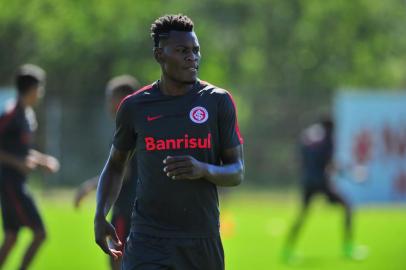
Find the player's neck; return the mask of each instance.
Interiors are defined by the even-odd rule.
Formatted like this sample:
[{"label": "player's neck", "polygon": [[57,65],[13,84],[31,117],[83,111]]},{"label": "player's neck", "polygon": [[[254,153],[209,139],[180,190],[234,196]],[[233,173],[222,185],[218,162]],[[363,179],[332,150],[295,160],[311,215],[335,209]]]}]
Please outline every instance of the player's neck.
[{"label": "player's neck", "polygon": [[187,93],[192,89],[195,84],[196,83],[188,83],[190,84],[178,82],[165,77],[166,76],[162,76],[158,84],[160,90],[164,95],[175,96],[185,95]]}]

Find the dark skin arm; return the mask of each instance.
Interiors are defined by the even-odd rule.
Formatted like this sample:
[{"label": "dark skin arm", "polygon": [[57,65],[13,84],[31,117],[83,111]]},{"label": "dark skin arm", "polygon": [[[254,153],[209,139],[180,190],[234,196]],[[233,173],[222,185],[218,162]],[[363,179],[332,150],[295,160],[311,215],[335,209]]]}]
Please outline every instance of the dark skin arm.
[{"label": "dark skin arm", "polygon": [[4,151],[0,150],[0,162],[11,166],[19,171],[24,174],[27,174],[39,167],[42,168],[48,172],[52,173],[56,173],[59,169],[60,165],[57,159],[49,155],[44,154],[34,149],[30,149],[28,155],[23,158],[18,157],[13,154],[8,153]]},{"label": "dark skin arm", "polygon": [[94,221],[95,241],[105,253],[116,259],[122,255],[122,252],[108,246],[107,238],[111,238],[116,246],[121,246],[122,243],[119,240],[114,227],[105,219],[107,215],[118,196],[122,185],[126,165],[131,156],[131,151],[120,151],[112,146],[108,159],[100,176],[99,183],[97,189],[97,203]]},{"label": "dark skin arm", "polygon": [[80,186],[77,190],[74,199],[74,204],[75,208],[79,208],[80,205],[83,199],[91,192],[97,189],[98,182],[99,176],[96,176],[87,180],[83,183]]},{"label": "dark skin arm", "polygon": [[5,165],[11,166],[19,171],[24,174],[27,174],[32,171],[37,167],[36,163],[27,158],[23,159],[20,159],[17,157],[4,151],[0,150],[0,163],[7,164]]},{"label": "dark skin arm", "polygon": [[[91,192],[97,189],[98,183],[100,176],[98,175],[87,180],[80,185],[76,192],[74,199],[74,206],[75,208],[79,208],[84,198]],[[127,180],[128,181],[131,170],[131,169],[127,167],[125,173],[126,175],[123,180],[124,184]]]},{"label": "dark skin arm", "polygon": [[221,157],[223,163],[220,166],[201,162],[189,155],[181,156],[169,156],[164,159],[163,163],[165,164],[164,169],[168,177],[172,178],[174,180],[189,180],[200,179],[202,178],[219,186],[237,186],[243,181],[244,175],[244,169],[243,148],[241,144],[240,146],[224,150]]}]

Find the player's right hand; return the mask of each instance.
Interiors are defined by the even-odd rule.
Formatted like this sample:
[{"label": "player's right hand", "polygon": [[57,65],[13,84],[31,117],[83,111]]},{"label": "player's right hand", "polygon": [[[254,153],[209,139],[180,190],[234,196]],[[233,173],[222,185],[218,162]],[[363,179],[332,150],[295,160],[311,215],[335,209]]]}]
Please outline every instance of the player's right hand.
[{"label": "player's right hand", "polygon": [[97,244],[104,252],[110,256],[115,260],[122,256],[122,252],[114,248],[110,248],[108,244],[107,239],[110,238],[114,244],[115,246],[120,247],[122,244],[118,237],[114,227],[113,225],[106,221],[105,217],[96,215],[94,222],[95,240]]},{"label": "player's right hand", "polygon": [[46,171],[50,173],[54,173],[58,172],[60,168],[60,165],[59,160],[52,156],[46,155],[44,159],[43,164],[41,164]]},{"label": "player's right hand", "polygon": [[28,174],[37,168],[37,163],[29,156],[24,160],[20,161],[16,163],[16,169],[22,173],[22,174],[26,175]]},{"label": "player's right hand", "polygon": [[74,201],[74,207],[77,209],[79,209],[81,202],[85,195],[86,195],[82,187],[80,188],[79,188],[75,194]]}]

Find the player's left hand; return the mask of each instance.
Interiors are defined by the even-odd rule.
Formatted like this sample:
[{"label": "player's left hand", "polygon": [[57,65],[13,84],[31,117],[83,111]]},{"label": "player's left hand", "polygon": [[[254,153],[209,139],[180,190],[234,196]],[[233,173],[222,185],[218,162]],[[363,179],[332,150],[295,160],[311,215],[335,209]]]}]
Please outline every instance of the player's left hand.
[{"label": "player's left hand", "polygon": [[86,188],[81,187],[76,191],[74,199],[74,207],[77,209],[79,209],[81,203],[83,199],[87,194],[87,193],[85,189]]},{"label": "player's left hand", "polygon": [[[95,241],[104,252],[110,256],[115,260],[118,260],[122,256],[122,252],[116,248],[121,246],[122,244],[113,225],[106,221],[105,217],[96,215],[94,221],[94,225]],[[111,239],[113,243],[113,247],[110,247],[107,241],[109,239]]]},{"label": "player's left hand", "polygon": [[197,179],[202,178],[206,175],[207,169],[207,164],[199,161],[188,155],[183,156],[168,156],[162,161],[165,165],[163,169],[167,176],[174,180],[185,179]]},{"label": "player's left hand", "polygon": [[60,165],[59,160],[52,156],[47,156],[49,155],[45,156],[44,160],[42,165],[43,167],[47,172],[54,173],[58,172],[60,168]]}]

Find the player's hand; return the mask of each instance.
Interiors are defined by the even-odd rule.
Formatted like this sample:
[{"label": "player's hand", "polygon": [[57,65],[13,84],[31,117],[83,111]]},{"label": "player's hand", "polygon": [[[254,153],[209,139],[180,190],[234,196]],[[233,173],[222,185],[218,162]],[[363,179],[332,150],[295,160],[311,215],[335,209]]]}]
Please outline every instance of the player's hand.
[{"label": "player's hand", "polygon": [[101,216],[100,217],[96,215],[94,222],[95,240],[97,244],[104,252],[110,256],[115,260],[122,256],[122,252],[114,248],[109,247],[107,240],[110,238],[115,246],[116,247],[120,247],[122,244],[118,237],[114,227],[113,225],[106,221],[105,217]]},{"label": "player's hand", "polygon": [[54,157],[52,156],[48,156],[48,155],[44,157],[43,164],[41,164],[42,166],[47,172],[54,173],[58,172],[60,168],[60,164],[58,160]]},{"label": "player's hand", "polygon": [[163,169],[167,176],[174,180],[183,179],[196,179],[203,178],[206,174],[207,168],[206,164],[197,160],[191,156],[187,155],[185,156],[168,156],[162,161],[165,165]]},{"label": "player's hand", "polygon": [[86,193],[84,188],[80,187],[77,191],[74,198],[74,206],[77,210],[80,206],[80,204],[84,197],[87,193]]},{"label": "player's hand", "polygon": [[26,175],[31,172],[35,170],[37,168],[37,164],[33,158],[29,156],[28,156],[24,159],[26,160],[18,161],[17,161],[15,165],[16,169],[22,173],[22,174]]}]

